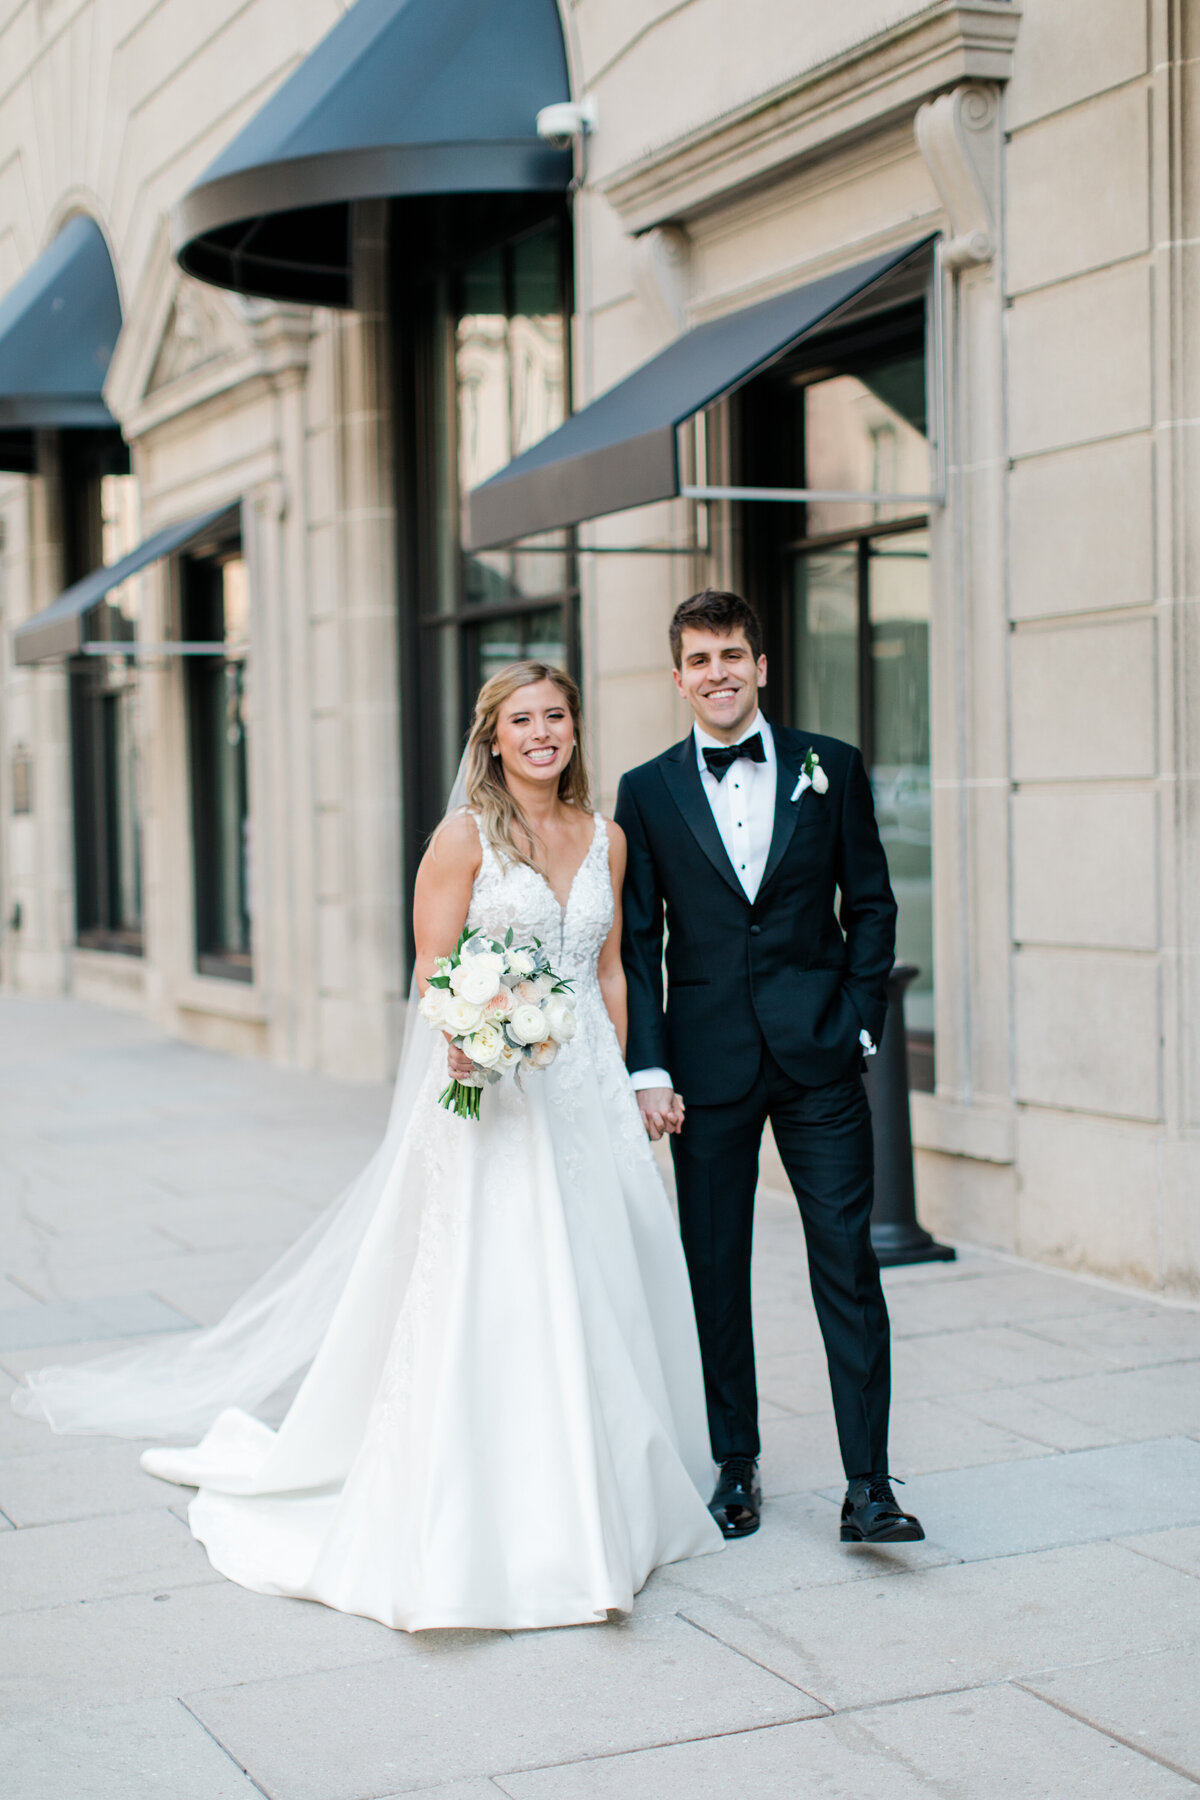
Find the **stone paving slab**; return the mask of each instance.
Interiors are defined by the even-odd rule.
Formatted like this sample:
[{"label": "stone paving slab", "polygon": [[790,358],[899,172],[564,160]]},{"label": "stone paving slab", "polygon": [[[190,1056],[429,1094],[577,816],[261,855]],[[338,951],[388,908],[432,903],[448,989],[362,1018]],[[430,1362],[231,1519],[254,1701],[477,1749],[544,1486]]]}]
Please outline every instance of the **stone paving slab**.
[{"label": "stone paving slab", "polygon": [[[959,1261],[885,1273],[896,1328],[894,1462],[931,1534],[926,1544],[873,1550],[837,1544],[841,1470],[795,1202],[760,1192],[754,1275],[768,1504],[758,1536],[653,1575],[628,1622],[536,1634],[428,1633],[414,1639],[310,1605],[251,1595],[219,1579],[185,1528],[188,1492],[140,1475],[137,1443],[49,1435],[39,1423],[0,1413],[0,1717],[0,1795],[19,1770],[18,1800],[320,1800],[671,1799],[852,1800],[1166,1799],[1196,1786],[1171,1768],[1200,1649],[1200,1514],[1195,1508],[1194,1365],[1200,1364],[1200,1312],[965,1247]],[[0,1001],[0,1071],[12,1124],[0,1140],[0,1311],[43,1320],[60,1305],[143,1295],[187,1318],[216,1318],[367,1159],[387,1118],[388,1095],[166,1043],[146,1022],[86,1005]],[[130,1337],[0,1351],[0,1410],[23,1370],[155,1341]],[[1063,1545],[1059,1533],[1087,1531],[1097,1542]],[[134,1328],[109,1314],[105,1331]]]},{"label": "stone paving slab", "polygon": [[165,1510],[131,1512],[63,1524],[21,1528],[0,1541],[0,1615],[119,1595],[157,1593],[180,1586],[220,1581],[204,1552],[175,1514]]},{"label": "stone paving slab", "polygon": [[401,1792],[525,1765],[609,1755],[620,1750],[814,1716],[824,1710],[811,1697],[674,1616],[635,1616],[629,1622],[514,1635],[421,1633],[411,1656],[359,1669],[345,1669],[185,1695],[190,1709],[270,1796],[288,1800],[346,1800],[348,1759],[362,1794]]},{"label": "stone paving slab", "polygon": [[260,1684],[281,1676],[302,1676],[314,1669],[338,1669],[353,1683],[367,1679],[363,1670],[373,1664],[411,1658],[417,1653],[412,1639],[372,1622],[336,1613],[318,1605],[259,1596],[223,1581],[167,1590],[161,1599],[149,1594],[126,1595],[11,1615],[0,1635],[0,1717],[20,1717],[28,1713],[77,1706],[108,1706],[159,1697],[182,1696],[227,1684]]},{"label": "stone paving slab", "polygon": [[1141,1299],[1131,1294],[1127,1301],[1109,1289],[1082,1282],[1065,1281],[1058,1275],[1008,1265],[999,1271],[937,1285],[926,1284],[916,1287],[889,1286],[889,1309],[896,1338],[943,1331],[1018,1324],[1031,1325],[1097,1315],[1107,1315],[1137,1308]]},{"label": "stone paving slab", "polygon": [[934,1541],[953,1557],[964,1561],[1013,1556],[1061,1546],[1124,1536],[1143,1524],[1151,1529],[1200,1524],[1200,1442],[1176,1437],[982,1468],[952,1470],[924,1476],[919,1483],[921,1502]]},{"label": "stone paving slab", "polygon": [[0,1723],[0,1761],[6,1793],[14,1800],[252,1800],[262,1794],[177,1699],[161,1699],[119,1707],[35,1716]]},{"label": "stone paving slab", "polygon": [[1159,1364],[1175,1360],[1195,1360],[1200,1352],[1200,1309],[1164,1303],[1151,1307],[1141,1303],[1070,1320],[1040,1320],[1027,1324],[1025,1329],[1041,1338],[1104,1358],[1114,1368],[1131,1368]]},{"label": "stone paving slab", "polygon": [[948,1410],[1000,1428],[1012,1430],[1049,1450],[1066,1451],[1085,1450],[1128,1441],[1127,1434],[1108,1421],[1085,1423],[1054,1405],[1054,1384],[1046,1383],[1036,1388],[1026,1386],[1019,1389],[991,1388],[973,1392],[959,1392],[944,1396]]},{"label": "stone paving slab", "polygon": [[1200,1587],[1192,1577],[1106,1542],[990,1561],[930,1567],[911,1580],[887,1578],[750,1599],[741,1605],[702,1599],[680,1608],[686,1617],[727,1644],[801,1686],[831,1708],[857,1707],[954,1688],[967,1688],[1110,1657],[1200,1643]]},{"label": "stone paving slab", "polygon": [[152,1294],[138,1293],[115,1296],[98,1296],[85,1302],[51,1302],[0,1311],[0,1351],[49,1348],[65,1344],[99,1341],[105,1338],[123,1339],[189,1327],[195,1322]]},{"label": "stone paving slab", "polygon": [[1127,1537],[1119,1540],[1123,1545],[1200,1578],[1200,1526]]},{"label": "stone paving slab", "polygon": [[841,1490],[836,1495],[792,1494],[768,1502],[763,1525],[756,1535],[729,1544],[723,1554],[691,1559],[660,1570],[653,1580],[674,1595],[672,1606],[687,1611],[687,1595],[705,1595],[743,1602],[755,1596],[863,1580],[890,1574],[909,1576],[919,1570],[958,1559],[953,1551],[934,1543],[885,1546],[843,1546],[838,1539]]},{"label": "stone paving slab", "polygon": [[496,1784],[510,1800],[728,1800],[736,1794],[760,1800],[925,1800],[1090,1800],[1181,1800],[1195,1789],[1181,1777],[1012,1687],[998,1686],[970,1694],[945,1695],[823,1719],[496,1778]]},{"label": "stone paving slab", "polygon": [[1026,1686],[1076,1717],[1156,1757],[1200,1784],[1200,1647],[1173,1651],[1147,1656],[1129,1656],[1027,1679]]},{"label": "stone paving slab", "polygon": [[[1200,1354],[1193,1360],[1175,1360],[1161,1365],[1060,1380],[1038,1390],[1038,1396],[1052,1406],[1088,1424],[1117,1430],[1130,1440],[1173,1433],[1200,1434]],[[1019,1399],[1027,1390],[1019,1388],[1012,1391]],[[1200,1331],[1195,1348],[1200,1353]]]}]

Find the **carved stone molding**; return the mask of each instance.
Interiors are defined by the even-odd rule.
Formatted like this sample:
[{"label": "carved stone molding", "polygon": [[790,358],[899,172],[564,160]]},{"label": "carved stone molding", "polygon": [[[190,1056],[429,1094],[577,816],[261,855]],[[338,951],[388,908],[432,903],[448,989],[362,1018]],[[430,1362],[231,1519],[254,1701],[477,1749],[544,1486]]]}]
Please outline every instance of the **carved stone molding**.
[{"label": "carved stone molding", "polygon": [[989,84],[971,83],[959,87],[920,107],[915,118],[916,141],[950,220],[951,234],[942,249],[943,266],[954,272],[991,262],[996,253],[1001,149],[1000,107],[997,88]]},{"label": "carved stone molding", "polygon": [[255,300],[202,285],[183,274],[173,260],[165,227],[159,231],[127,312],[105,382],[105,400],[131,443],[170,420],[253,379],[266,379],[276,383],[302,379],[307,366],[312,326],[312,309]]},{"label": "carved stone molding", "polygon": [[1004,82],[1010,74],[1021,11],[1011,0],[936,0],[931,4],[818,67],[801,71],[780,87],[629,164],[600,175],[593,185],[612,205],[631,236],[668,221],[688,219],[858,139],[911,120],[918,105],[959,82]]},{"label": "carved stone molding", "polygon": [[686,232],[678,225],[662,225],[642,234],[633,241],[633,276],[638,297],[666,335],[675,336],[684,329],[691,271],[691,244]]}]

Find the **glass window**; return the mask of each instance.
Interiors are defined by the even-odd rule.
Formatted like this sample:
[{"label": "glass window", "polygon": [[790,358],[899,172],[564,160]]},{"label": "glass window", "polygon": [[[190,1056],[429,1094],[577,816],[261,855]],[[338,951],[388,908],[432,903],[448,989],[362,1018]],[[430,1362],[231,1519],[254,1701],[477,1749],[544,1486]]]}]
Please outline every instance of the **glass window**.
[{"label": "glass window", "polygon": [[930,453],[926,434],[923,320],[913,309],[906,315],[874,321],[868,331],[802,349],[790,362],[748,387],[742,413],[750,479],[756,483],[865,494],[861,501],[762,506],[748,523],[747,537],[760,574],[750,584],[781,595],[778,608],[764,607],[772,679],[768,700],[790,724],[850,741],[863,750],[899,910],[896,957],[921,971],[906,993],[910,1080],[917,1087],[932,1089],[934,1009],[929,663],[930,599],[929,533],[920,502],[875,501],[872,493],[927,493],[930,483]]},{"label": "glass window", "polygon": [[[138,672],[122,655],[73,657],[69,670],[77,941],[84,947],[140,955],[143,944],[141,841],[140,697]],[[111,433],[64,434],[61,453],[65,572],[70,582],[127,554],[138,542],[138,501],[136,479],[128,473],[127,447]],[[88,641],[120,645],[136,636],[137,583],[127,583],[90,612],[85,623]]]},{"label": "glass window", "polygon": [[569,226],[564,212],[531,220],[527,200],[506,237],[497,228],[496,209],[475,213],[463,203],[446,202],[431,216],[429,266],[421,284],[413,284],[407,269],[420,253],[420,242],[407,242],[404,263],[397,259],[399,381],[411,382],[413,430],[404,495],[415,552],[409,587],[419,673],[405,752],[418,766],[409,770],[409,868],[438,819],[458,763],[475,694],[482,683],[508,662],[529,655],[576,669],[578,605],[573,533],[548,533],[506,549],[474,555],[463,551],[468,493],[561,423],[568,410],[568,309]]},{"label": "glass window", "polygon": [[200,973],[247,981],[252,980],[251,816],[249,806],[247,735],[249,719],[248,647],[249,635],[249,594],[246,567],[239,544],[227,544],[209,554],[182,558],[183,635],[191,641],[224,643],[224,655],[188,657],[186,669],[192,811],[196,946],[196,965]]}]

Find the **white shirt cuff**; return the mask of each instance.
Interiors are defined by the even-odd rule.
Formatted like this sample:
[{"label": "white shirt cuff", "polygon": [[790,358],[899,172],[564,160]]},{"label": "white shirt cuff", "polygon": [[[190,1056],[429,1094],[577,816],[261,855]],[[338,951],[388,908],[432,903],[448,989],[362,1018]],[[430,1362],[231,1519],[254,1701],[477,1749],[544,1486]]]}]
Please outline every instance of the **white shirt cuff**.
[{"label": "white shirt cuff", "polygon": [[631,1083],[635,1091],[660,1087],[673,1090],[673,1085],[669,1073],[664,1069],[655,1067],[635,1072],[630,1077]]},{"label": "white shirt cuff", "polygon": [[865,1056],[874,1056],[877,1052],[877,1047],[871,1038],[865,1028],[860,1031],[859,1040]]}]

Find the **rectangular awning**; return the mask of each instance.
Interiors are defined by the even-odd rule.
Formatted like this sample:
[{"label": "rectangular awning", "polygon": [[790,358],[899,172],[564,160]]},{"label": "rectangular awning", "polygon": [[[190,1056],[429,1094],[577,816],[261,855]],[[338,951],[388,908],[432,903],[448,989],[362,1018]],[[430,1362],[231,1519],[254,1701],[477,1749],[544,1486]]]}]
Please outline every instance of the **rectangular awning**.
[{"label": "rectangular awning", "polygon": [[568,419],[565,423],[469,494],[468,550],[480,551],[618,511],[680,496],[677,429],[693,416],[742,385],[925,247],[925,238],[689,330],[646,364]]},{"label": "rectangular awning", "polygon": [[[16,663],[31,664],[47,659],[81,654],[88,648],[85,638],[86,616],[109,592],[158,561],[183,550],[206,536],[220,521],[233,518],[236,510],[227,505],[160,530],[119,561],[96,569],[61,594],[49,607],[17,626],[13,634]],[[137,649],[136,645],[118,639],[105,647],[114,654]]]}]

